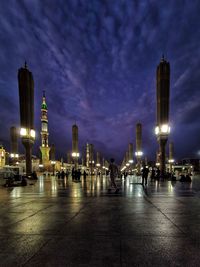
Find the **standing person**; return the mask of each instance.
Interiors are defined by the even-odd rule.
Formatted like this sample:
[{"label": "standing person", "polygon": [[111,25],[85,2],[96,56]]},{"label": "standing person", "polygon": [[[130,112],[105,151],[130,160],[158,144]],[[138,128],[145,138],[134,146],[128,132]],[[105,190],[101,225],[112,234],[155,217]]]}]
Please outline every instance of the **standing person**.
[{"label": "standing person", "polygon": [[83,175],[84,179],[85,180],[86,180],[87,174],[85,170],[84,171]]},{"label": "standing person", "polygon": [[62,170],[61,174],[61,178],[64,179],[65,175],[64,171]]},{"label": "standing person", "polygon": [[72,171],[72,180],[75,180],[75,170],[73,166]]},{"label": "standing person", "polygon": [[161,173],[159,168],[157,168],[156,173],[156,178],[159,182],[160,178],[160,173]]},{"label": "standing person", "polygon": [[[113,185],[116,190],[114,191],[116,192],[120,191],[119,190],[117,187],[115,180],[118,175],[118,168],[116,164],[113,162],[116,161],[112,158],[111,160],[110,158],[110,163],[109,168],[110,174],[111,188]],[[111,190],[111,189],[112,188],[108,189]]]},{"label": "standing person", "polygon": [[151,180],[154,180],[156,175],[156,173],[154,168],[153,166],[151,173]]},{"label": "standing person", "polygon": [[144,181],[145,181],[145,185],[147,185],[147,181],[149,170],[145,165],[142,170],[142,185],[144,185]]},{"label": "standing person", "polygon": [[81,172],[79,168],[77,171],[77,180],[80,181],[81,176]]}]

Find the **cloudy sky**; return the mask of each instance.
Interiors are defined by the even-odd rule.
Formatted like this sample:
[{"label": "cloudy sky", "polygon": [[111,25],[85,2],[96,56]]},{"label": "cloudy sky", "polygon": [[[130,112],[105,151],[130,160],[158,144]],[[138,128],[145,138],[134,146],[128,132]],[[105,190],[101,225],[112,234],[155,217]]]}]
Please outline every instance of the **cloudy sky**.
[{"label": "cloudy sky", "polygon": [[157,145],[153,129],[155,125],[156,109],[155,98],[156,94],[155,71],[163,52],[171,65],[171,88],[170,121],[172,129],[170,140],[175,142],[175,158],[192,157],[197,157],[197,153],[200,149],[200,21],[200,0],[167,0],[153,1],[131,0],[18,0],[0,0],[0,140],[9,150],[9,128],[13,125],[19,126],[19,106],[17,76],[18,69],[27,61],[28,67],[33,74],[35,85],[35,125],[37,133],[37,139],[34,150],[36,154],[40,141],[40,110],[42,91],[46,90],[49,113],[49,142],[55,144],[58,157],[66,155],[66,151],[71,149],[71,126],[76,121],[79,127],[79,144],[80,150],[86,141],[94,144],[95,148],[107,157],[114,157],[121,161],[129,142],[135,143],[135,124],[140,121],[143,125],[143,150],[149,159],[154,159]]}]

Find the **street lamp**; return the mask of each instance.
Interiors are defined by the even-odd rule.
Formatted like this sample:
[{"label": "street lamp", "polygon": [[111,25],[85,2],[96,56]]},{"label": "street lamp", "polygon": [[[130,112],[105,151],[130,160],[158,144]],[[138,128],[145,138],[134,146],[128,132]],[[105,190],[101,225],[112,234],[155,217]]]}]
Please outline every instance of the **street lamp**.
[{"label": "street lamp", "polygon": [[163,55],[162,58],[158,66],[157,65],[156,79],[157,81],[156,86],[157,108],[157,120],[155,130],[155,134],[157,138],[159,144],[160,158],[160,165],[161,175],[164,176],[165,174],[165,149],[168,138],[169,133],[170,135],[169,114],[169,105],[170,83],[170,64],[165,59]]},{"label": "street lamp", "polygon": [[32,147],[34,143],[35,139],[34,120],[34,83],[32,73],[28,70],[26,62],[24,67],[19,69],[18,72],[18,83],[19,91],[20,113],[20,123],[21,121],[20,135],[22,140],[22,144],[23,144],[25,148],[26,162],[26,173],[27,175],[31,175],[32,171]]},{"label": "street lamp", "polygon": [[51,164],[53,168],[53,177],[55,174],[55,167],[56,161],[52,160],[51,163]]}]

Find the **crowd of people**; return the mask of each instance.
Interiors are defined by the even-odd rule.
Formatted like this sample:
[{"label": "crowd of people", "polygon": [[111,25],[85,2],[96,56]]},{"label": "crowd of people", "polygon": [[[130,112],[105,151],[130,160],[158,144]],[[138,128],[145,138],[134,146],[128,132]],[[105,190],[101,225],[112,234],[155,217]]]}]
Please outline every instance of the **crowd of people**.
[{"label": "crowd of people", "polygon": [[[118,187],[116,182],[116,178],[120,177],[126,179],[126,177],[130,174],[126,171],[123,172],[123,173],[119,171],[118,167],[115,163],[115,161],[112,157],[110,160],[109,170],[107,174],[109,174],[110,180],[110,185],[108,190],[111,191],[113,187],[117,193],[119,191],[119,187]],[[152,181],[159,181],[163,176],[161,178],[161,172],[159,168],[155,167],[149,169],[148,166],[144,165],[141,169],[141,183],[143,186],[147,186],[148,180],[149,179]],[[72,181],[79,181],[81,180],[81,176],[82,176],[85,181],[88,175],[88,174],[85,169],[82,173],[80,169],[75,169],[73,166],[71,173]],[[67,180],[71,172],[67,171],[65,173],[63,169],[62,171],[57,173],[58,178],[64,179],[66,176]],[[191,177],[189,174],[185,175],[181,174],[179,181],[182,182],[191,182]],[[173,172],[171,173],[167,172],[164,178],[172,181],[176,181],[177,179]],[[100,175],[100,172],[98,172],[98,175]]]}]

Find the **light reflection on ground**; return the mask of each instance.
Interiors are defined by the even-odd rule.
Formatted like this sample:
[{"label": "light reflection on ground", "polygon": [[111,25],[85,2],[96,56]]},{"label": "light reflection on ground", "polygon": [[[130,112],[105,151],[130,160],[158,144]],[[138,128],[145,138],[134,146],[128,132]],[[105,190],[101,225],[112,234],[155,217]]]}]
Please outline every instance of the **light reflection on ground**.
[{"label": "light reflection on ground", "polygon": [[[17,187],[6,189],[8,194],[10,191],[10,196],[15,198],[20,197],[24,194],[38,194],[42,196],[50,195],[48,196],[58,197],[59,195],[71,197],[96,196],[103,196],[108,194],[108,189],[110,186],[109,177],[103,176],[89,176],[86,180],[82,179],[80,182],[76,181],[72,182],[71,178],[67,179],[59,179],[54,176],[49,176],[45,177],[41,175],[36,182],[34,181],[28,181],[29,186],[25,187]],[[119,195],[130,197],[142,197],[146,194],[149,196],[153,195],[172,196],[188,194],[196,194],[200,189],[200,176],[194,176],[192,183],[185,183],[166,181],[148,181],[148,186],[144,187],[141,184],[141,178],[134,176],[128,176],[126,180],[122,179],[117,179],[117,184],[120,189]],[[0,190],[4,190],[2,187]]]}]

